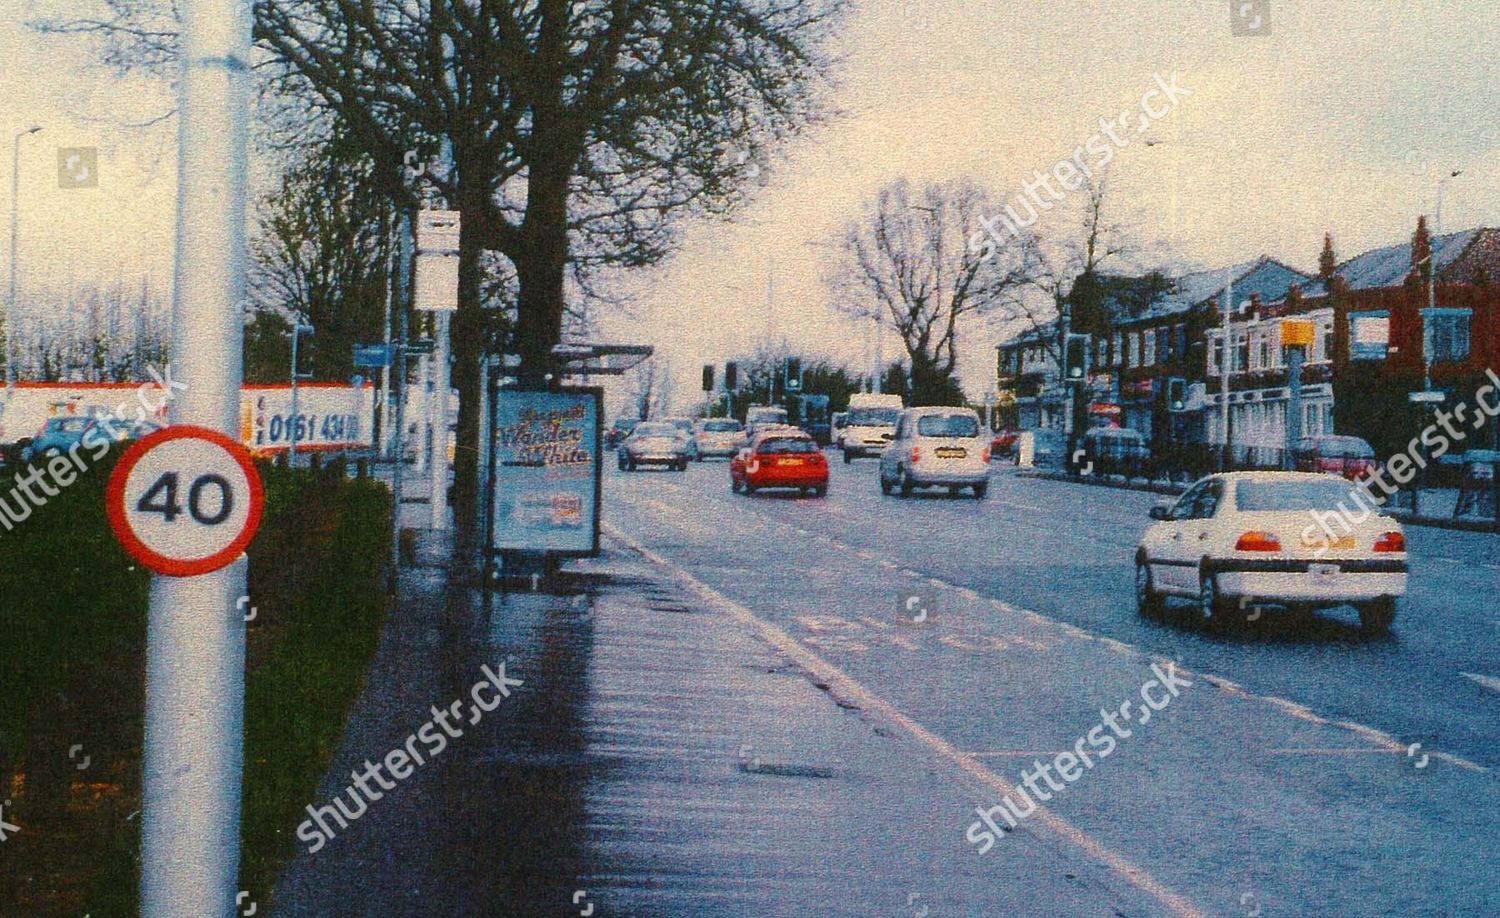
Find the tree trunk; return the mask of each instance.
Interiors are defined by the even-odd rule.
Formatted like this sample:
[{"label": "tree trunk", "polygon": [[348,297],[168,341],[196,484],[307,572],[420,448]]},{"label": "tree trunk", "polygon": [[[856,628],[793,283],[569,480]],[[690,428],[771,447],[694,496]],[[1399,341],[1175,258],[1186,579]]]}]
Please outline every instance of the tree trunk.
[{"label": "tree trunk", "polygon": [[547,157],[533,166],[528,180],[528,203],[523,232],[523,248],[514,259],[519,285],[517,342],[523,384],[542,385],[545,373],[555,371],[551,349],[560,341],[564,308],[564,284],[568,254],[568,230],[569,164],[561,157]]},{"label": "tree trunk", "polygon": [[482,231],[472,223],[482,211],[481,207],[466,207],[460,202],[463,230],[460,235],[458,310],[450,326],[451,347],[454,358],[451,382],[458,391],[459,405],[455,444],[453,504],[457,557],[466,564],[478,547],[478,494],[479,423],[483,400],[480,373],[484,335],[481,288],[484,276]]}]

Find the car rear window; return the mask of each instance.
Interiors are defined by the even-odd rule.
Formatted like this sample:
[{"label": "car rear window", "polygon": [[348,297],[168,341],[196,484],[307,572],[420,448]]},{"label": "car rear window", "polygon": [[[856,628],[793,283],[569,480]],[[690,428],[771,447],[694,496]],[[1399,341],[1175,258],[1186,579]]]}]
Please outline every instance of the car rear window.
[{"label": "car rear window", "polygon": [[643,423],[636,427],[634,433],[639,436],[646,437],[674,437],[678,429],[671,424],[663,423]]},{"label": "car rear window", "polygon": [[1237,505],[1239,510],[1249,512],[1261,512],[1333,510],[1342,506],[1351,511],[1369,505],[1370,501],[1348,482],[1339,478],[1329,478],[1325,480],[1271,481],[1241,481],[1237,488]]},{"label": "car rear window", "polygon": [[774,438],[763,441],[757,449],[757,453],[764,454],[812,453],[817,451],[816,444],[809,438]]},{"label": "car rear window", "polygon": [[918,418],[918,435],[926,437],[939,437],[972,438],[978,435],[978,420],[971,415],[928,415]]},{"label": "car rear window", "polygon": [[738,421],[728,420],[707,421],[704,426],[704,430],[710,432],[733,432],[741,430],[741,426]]}]

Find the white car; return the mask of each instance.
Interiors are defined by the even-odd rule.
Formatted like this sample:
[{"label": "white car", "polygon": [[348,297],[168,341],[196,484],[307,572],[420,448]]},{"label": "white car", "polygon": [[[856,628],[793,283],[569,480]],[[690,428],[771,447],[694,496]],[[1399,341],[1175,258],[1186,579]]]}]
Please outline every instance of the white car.
[{"label": "white car", "polygon": [[987,493],[990,456],[989,443],[983,439],[977,414],[970,409],[943,407],[910,408],[902,411],[897,421],[893,439],[881,455],[879,474],[881,491],[888,495],[898,488],[903,498],[919,487],[947,487],[955,496],[961,488],[970,487],[977,499],[983,499]]},{"label": "white car", "polygon": [[1407,586],[1408,568],[1405,535],[1399,523],[1381,515],[1356,484],[1332,475],[1292,472],[1245,472],[1211,475],[1195,483],[1174,502],[1153,507],[1150,516],[1158,521],[1145,532],[1136,555],[1136,598],[1141,613],[1150,617],[1160,613],[1167,595],[1194,598],[1198,617],[1203,624],[1217,626],[1243,617],[1247,608],[1264,604],[1305,610],[1349,604],[1358,608],[1364,630],[1374,634],[1388,630]]},{"label": "white car", "polygon": [[749,441],[742,424],[738,421],[731,418],[713,418],[696,421],[690,451],[693,459],[700,461],[707,457],[718,456],[729,458],[747,446]]}]

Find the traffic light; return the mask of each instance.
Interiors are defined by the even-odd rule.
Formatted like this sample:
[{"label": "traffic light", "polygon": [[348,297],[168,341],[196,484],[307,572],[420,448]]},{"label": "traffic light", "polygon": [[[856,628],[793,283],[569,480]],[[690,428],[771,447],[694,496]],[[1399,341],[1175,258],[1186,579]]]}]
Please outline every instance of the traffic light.
[{"label": "traffic light", "polygon": [[785,370],[785,392],[797,392],[801,390],[802,380],[800,362],[799,358],[792,357],[786,359]]},{"label": "traffic light", "polygon": [[1089,356],[1090,344],[1090,336],[1085,334],[1068,334],[1065,339],[1064,356],[1064,380],[1081,383],[1087,379],[1090,366]]},{"label": "traffic light", "polygon": [[713,365],[704,365],[702,372],[702,391],[707,392],[712,392],[714,385],[715,369]]},{"label": "traffic light", "polygon": [[1170,412],[1181,412],[1186,410],[1186,379],[1177,377],[1171,377],[1166,380],[1166,399],[1167,407]]},{"label": "traffic light", "polygon": [[738,376],[737,362],[728,362],[725,364],[724,379],[724,383],[726,390],[731,391],[737,390]]}]

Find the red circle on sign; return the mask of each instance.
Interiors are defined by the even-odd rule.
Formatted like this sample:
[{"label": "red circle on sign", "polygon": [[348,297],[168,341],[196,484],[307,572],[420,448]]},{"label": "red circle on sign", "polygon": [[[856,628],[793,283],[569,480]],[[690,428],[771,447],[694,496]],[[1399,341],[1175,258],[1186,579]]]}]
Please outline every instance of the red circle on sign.
[{"label": "red circle on sign", "polygon": [[[179,577],[194,576],[212,572],[225,567],[243,553],[253,539],[261,522],[264,500],[264,487],[249,453],[243,445],[218,431],[196,425],[173,425],[154,432],[133,443],[121,457],[110,477],[105,494],[107,515],[112,529],[127,552],[148,568],[160,574]],[[165,443],[182,439],[198,439],[210,442],[226,451],[243,470],[249,489],[249,509],[242,531],[224,548],[206,557],[187,560],[166,556],[146,545],[132,529],[127,517],[125,491],[130,474],[138,463],[153,449]]]}]

